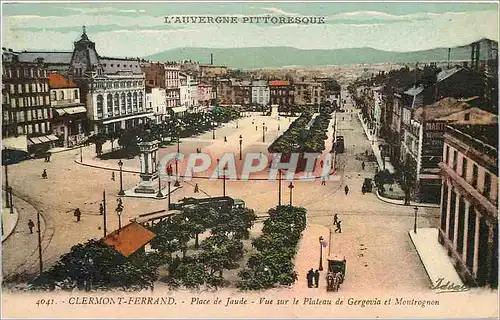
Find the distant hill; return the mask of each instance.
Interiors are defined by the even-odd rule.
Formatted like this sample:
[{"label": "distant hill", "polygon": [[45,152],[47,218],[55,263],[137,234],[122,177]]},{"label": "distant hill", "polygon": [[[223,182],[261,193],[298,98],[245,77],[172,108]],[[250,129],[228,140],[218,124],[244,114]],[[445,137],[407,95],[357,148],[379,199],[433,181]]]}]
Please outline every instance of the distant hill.
[{"label": "distant hill", "polygon": [[[448,48],[442,48],[410,52],[395,52],[379,50],[371,48],[361,48],[318,50],[306,50],[289,47],[250,47],[246,48],[178,48],[143,57],[153,61],[171,61],[190,60],[208,64],[210,60],[210,53],[214,53],[214,64],[219,64],[234,68],[248,69],[293,66],[303,66],[307,67],[331,65],[342,65],[380,63],[410,63],[448,60]],[[470,60],[470,54],[471,50],[469,46],[451,48],[451,60]]]}]

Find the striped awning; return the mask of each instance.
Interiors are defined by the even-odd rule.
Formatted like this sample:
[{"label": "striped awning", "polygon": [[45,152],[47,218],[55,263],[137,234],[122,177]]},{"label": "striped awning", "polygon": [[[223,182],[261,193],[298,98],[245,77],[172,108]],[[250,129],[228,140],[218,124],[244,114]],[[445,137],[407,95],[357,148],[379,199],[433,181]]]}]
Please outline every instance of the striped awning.
[{"label": "striped awning", "polygon": [[78,106],[74,107],[60,108],[55,109],[56,113],[60,116],[68,114],[86,113],[87,111],[85,107],[83,106]]},{"label": "striped awning", "polygon": [[47,143],[58,140],[57,136],[56,136],[52,134],[50,135],[41,136],[37,137],[32,137],[28,139],[28,145],[33,145]]}]

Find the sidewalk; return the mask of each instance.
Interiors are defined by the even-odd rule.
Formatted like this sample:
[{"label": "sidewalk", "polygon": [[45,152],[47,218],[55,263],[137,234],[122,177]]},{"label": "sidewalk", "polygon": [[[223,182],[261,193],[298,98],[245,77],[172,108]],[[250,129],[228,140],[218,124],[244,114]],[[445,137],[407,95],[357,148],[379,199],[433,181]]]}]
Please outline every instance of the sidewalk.
[{"label": "sidewalk", "polygon": [[378,164],[379,170],[383,170],[384,166],[384,160],[385,160],[385,169],[387,169],[392,175],[396,172],[392,164],[386,159],[385,159],[383,160],[381,155],[379,142],[378,141],[374,136],[370,134],[366,124],[364,123],[362,118],[361,113],[357,113],[358,117],[360,121],[364,131],[367,138],[371,143],[372,149],[375,156]]},{"label": "sidewalk", "polygon": [[456,285],[463,285],[462,281],[458,275],[454,267],[453,262],[448,256],[447,251],[444,247],[439,244],[438,239],[438,228],[418,228],[416,235],[411,229],[408,233],[431,282],[433,287],[438,283],[438,279],[442,278],[444,279],[442,284],[446,284],[448,281]]},{"label": "sidewalk", "polygon": [[329,229],[326,227],[308,223],[306,228],[303,232],[302,237],[299,241],[298,246],[298,250],[294,260],[295,266],[295,270],[298,274],[298,280],[293,285],[294,292],[301,291],[316,294],[325,292],[326,288],[326,283],[325,279],[328,266],[327,260],[330,243],[327,243],[327,247],[323,249],[322,261],[323,271],[320,271],[319,288],[308,288],[306,274],[312,268],[315,270],[319,268],[319,249],[319,237],[322,236],[325,242],[329,242]]},{"label": "sidewalk", "polygon": [[[31,272],[32,268],[37,266],[38,261],[37,220],[37,211],[32,205],[20,198],[14,196],[14,204],[18,212],[18,221],[11,234],[2,244],[2,252],[3,256],[2,263],[2,270],[4,279],[8,279],[16,274],[21,274],[26,271]],[[42,248],[46,248],[53,234],[53,228],[46,228],[45,218],[41,215],[42,244]],[[36,224],[31,235],[29,231],[28,222],[30,218]]]},{"label": "sidewalk", "polygon": [[19,214],[16,208],[14,207],[12,211],[12,213],[10,213],[10,208],[4,207],[2,207],[2,213],[1,211],[2,219],[2,225],[3,229],[2,236],[2,243],[11,235],[15,228],[18,222],[19,218]]}]

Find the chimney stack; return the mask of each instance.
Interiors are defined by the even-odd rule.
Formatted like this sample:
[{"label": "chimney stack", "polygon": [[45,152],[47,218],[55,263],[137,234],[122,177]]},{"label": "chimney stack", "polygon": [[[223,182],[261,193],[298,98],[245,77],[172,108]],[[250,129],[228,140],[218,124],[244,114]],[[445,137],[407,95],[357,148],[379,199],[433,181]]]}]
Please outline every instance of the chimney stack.
[{"label": "chimney stack", "polygon": [[210,56],[210,65],[213,65],[213,53],[211,53]]}]

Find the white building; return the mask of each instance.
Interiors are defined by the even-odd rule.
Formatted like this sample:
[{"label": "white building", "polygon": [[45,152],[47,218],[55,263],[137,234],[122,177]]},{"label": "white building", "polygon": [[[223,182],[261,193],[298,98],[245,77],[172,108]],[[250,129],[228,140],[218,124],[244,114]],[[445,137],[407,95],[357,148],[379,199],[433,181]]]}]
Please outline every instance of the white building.
[{"label": "white building", "polygon": [[166,106],[166,89],[162,88],[146,86],[146,104],[150,110],[154,111],[156,123],[160,123],[166,120],[170,115],[170,113]]},{"label": "white building", "polygon": [[180,89],[180,95],[181,97],[180,102],[181,106],[186,108],[189,112],[197,111],[198,103],[198,82],[196,78],[190,74],[181,72],[179,75]]},{"label": "white building", "polygon": [[70,67],[70,71],[76,84],[81,88],[81,92],[87,107],[87,115],[90,120],[91,128],[95,132],[102,131],[106,132],[133,127],[154,117],[154,113],[145,105],[145,77],[140,67],[139,60],[102,57],[97,53],[94,42],[90,41],[85,32],[85,27],[81,38],[75,45]]},{"label": "white building", "polygon": [[265,106],[269,104],[270,100],[270,91],[268,83],[266,80],[258,80],[256,81],[252,81],[252,104],[257,105]]}]

